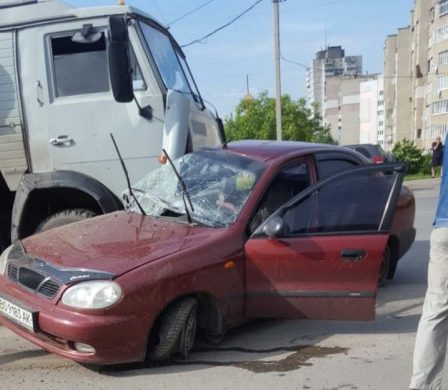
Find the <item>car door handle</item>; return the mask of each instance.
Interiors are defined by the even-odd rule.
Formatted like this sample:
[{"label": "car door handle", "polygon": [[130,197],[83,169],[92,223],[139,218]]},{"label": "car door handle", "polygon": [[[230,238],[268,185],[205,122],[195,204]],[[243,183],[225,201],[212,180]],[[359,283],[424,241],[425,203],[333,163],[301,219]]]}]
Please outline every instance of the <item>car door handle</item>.
[{"label": "car door handle", "polygon": [[75,141],[71,138],[70,138],[66,135],[61,135],[53,139],[52,137],[50,140],[50,144],[54,146],[67,147],[71,146],[75,144]]},{"label": "car door handle", "polygon": [[345,249],[340,252],[342,258],[346,261],[359,261],[365,258],[367,254],[366,250],[360,249]]}]

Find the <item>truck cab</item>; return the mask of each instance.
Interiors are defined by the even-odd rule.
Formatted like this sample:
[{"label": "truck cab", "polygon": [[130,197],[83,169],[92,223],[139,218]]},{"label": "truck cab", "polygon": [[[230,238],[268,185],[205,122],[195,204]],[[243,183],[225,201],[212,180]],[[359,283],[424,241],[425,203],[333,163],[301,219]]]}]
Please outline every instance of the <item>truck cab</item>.
[{"label": "truck cab", "polygon": [[[127,186],[110,134],[114,136],[133,183],[160,164],[159,157],[164,148],[173,159],[205,146],[215,146],[224,142],[222,127],[219,119],[205,105],[180,47],[165,27],[149,15],[132,7],[124,5],[75,9],[58,0],[8,1],[0,6],[0,122],[0,188],[10,200],[3,211],[2,229],[11,222],[11,239],[15,240],[47,228],[98,214],[114,211],[121,208],[121,193]],[[111,50],[112,26],[111,20],[122,21],[124,28],[114,34],[121,42],[131,85],[132,99],[121,99],[116,85],[126,81],[126,75],[117,74],[115,51]]]}]

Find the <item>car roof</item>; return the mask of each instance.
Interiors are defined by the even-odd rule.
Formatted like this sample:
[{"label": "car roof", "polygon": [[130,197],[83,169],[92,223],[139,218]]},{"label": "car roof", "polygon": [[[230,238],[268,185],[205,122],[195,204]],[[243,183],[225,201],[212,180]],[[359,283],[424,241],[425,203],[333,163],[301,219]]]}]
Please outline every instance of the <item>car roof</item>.
[{"label": "car roof", "polygon": [[245,140],[241,141],[230,142],[226,145],[226,149],[233,152],[262,161],[266,162],[270,160],[284,159],[296,156],[312,154],[324,151],[334,151],[357,156],[359,155],[349,149],[344,148],[335,145],[312,143],[307,142],[287,141],[255,140]]}]

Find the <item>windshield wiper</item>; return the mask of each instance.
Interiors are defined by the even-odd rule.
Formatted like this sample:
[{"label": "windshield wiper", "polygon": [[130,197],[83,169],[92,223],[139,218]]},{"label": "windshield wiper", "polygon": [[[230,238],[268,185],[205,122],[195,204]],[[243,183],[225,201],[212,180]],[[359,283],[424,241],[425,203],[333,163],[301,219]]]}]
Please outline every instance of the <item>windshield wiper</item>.
[{"label": "windshield wiper", "polygon": [[130,194],[136,203],[142,215],[146,216],[146,214],[134,193],[131,186],[128,172],[125,164],[117,145],[114,137],[112,133],[110,133],[110,136],[112,140],[117,153],[123,169],[128,187],[129,194]]},{"label": "windshield wiper", "polygon": [[162,149],[162,150],[171,166],[179,182],[181,187],[182,197],[185,209],[185,211],[189,223],[192,223],[192,220],[190,212],[187,206],[187,199],[192,212],[194,212],[194,210],[190,197],[188,193],[184,182],[181,176],[177,170],[174,164],[165,149]]}]

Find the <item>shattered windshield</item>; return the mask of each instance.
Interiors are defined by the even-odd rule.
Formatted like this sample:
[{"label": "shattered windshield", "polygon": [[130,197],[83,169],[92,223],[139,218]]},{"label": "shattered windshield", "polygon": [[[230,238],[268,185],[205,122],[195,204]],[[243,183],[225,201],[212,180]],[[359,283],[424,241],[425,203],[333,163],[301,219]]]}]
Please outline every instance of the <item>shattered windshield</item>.
[{"label": "shattered windshield", "polygon": [[[263,170],[264,164],[254,160],[222,150],[210,150],[204,149],[199,151],[179,158],[173,162],[184,182],[193,207],[187,206],[194,222],[216,227],[228,226],[235,221]],[[167,163],[149,174],[133,186],[133,191],[146,214],[153,216],[180,217],[184,218],[186,214],[185,207],[182,196],[182,189],[178,179],[172,167]],[[133,212],[140,213],[139,207],[126,190],[124,196],[126,208]]]}]

